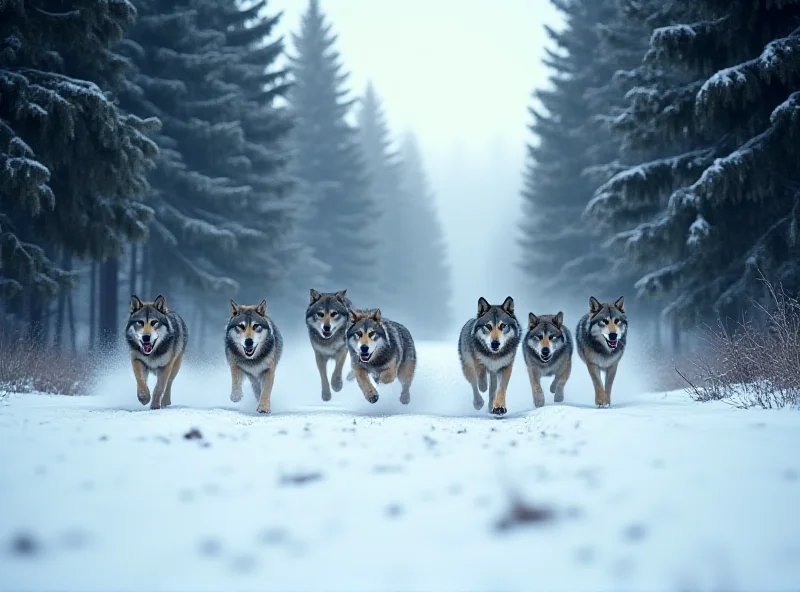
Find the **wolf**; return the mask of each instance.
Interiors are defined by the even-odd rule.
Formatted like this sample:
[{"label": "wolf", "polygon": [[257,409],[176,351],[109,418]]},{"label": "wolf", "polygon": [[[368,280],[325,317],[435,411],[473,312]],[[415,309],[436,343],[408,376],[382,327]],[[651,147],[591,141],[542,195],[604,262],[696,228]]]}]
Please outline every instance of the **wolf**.
[{"label": "wolf", "polygon": [[[316,363],[320,376],[323,401],[331,401],[331,388],[337,393],[343,388],[342,373],[348,353],[346,338],[350,310],[353,304],[346,296],[346,289],[335,293],[321,293],[312,288],[310,292],[310,301],[306,311],[306,323],[311,344],[315,354]],[[327,374],[327,364],[330,359],[335,359],[335,367],[329,384]],[[354,377],[352,369],[347,378],[351,381]]]},{"label": "wolf", "polygon": [[535,407],[541,407],[545,404],[544,393],[541,387],[541,377],[555,376],[549,391],[554,394],[554,402],[564,402],[564,387],[571,374],[571,362],[573,351],[573,340],[570,332],[563,323],[563,312],[559,312],[555,315],[546,315],[536,316],[532,311],[529,315],[528,330],[523,341],[523,355],[528,372],[534,400]]},{"label": "wolf", "polygon": [[231,401],[238,402],[242,399],[242,381],[246,374],[258,403],[257,412],[268,415],[271,410],[271,395],[274,382],[276,368],[280,360],[283,347],[282,335],[273,321],[267,315],[266,300],[256,306],[240,305],[231,300],[230,305],[230,316],[225,335],[225,353],[230,368],[232,380]]},{"label": "wolf", "polygon": [[346,336],[355,378],[367,401],[375,404],[379,397],[377,390],[369,380],[370,375],[378,384],[388,384],[398,379],[402,387],[400,398],[401,403],[406,404],[410,403],[410,393],[409,389],[414,377],[417,359],[414,341],[408,329],[401,324],[383,317],[379,309],[364,310],[350,309],[349,314],[349,325]]},{"label": "wolf", "polygon": [[[610,396],[617,369],[625,351],[628,325],[627,317],[624,306],[624,296],[612,303],[602,303],[592,296],[589,305],[590,311],[580,319],[576,331],[576,343],[579,356],[587,366],[595,391],[595,402],[598,407],[610,407]],[[605,372],[605,383],[601,382],[601,372]]]},{"label": "wolf", "polygon": [[[182,318],[176,312],[168,310],[165,298],[161,294],[152,302],[143,302],[135,295],[131,295],[130,314],[126,327],[125,336],[129,347],[132,366],[137,385],[137,398],[142,405],[150,404],[150,409],[157,409],[171,405],[171,387],[180,369],[188,338],[188,330]],[[156,374],[157,380],[152,396],[147,384],[148,374]]]},{"label": "wolf", "polygon": [[[487,390],[487,372],[490,378],[489,391],[489,407],[492,414],[503,415],[507,412],[506,401],[506,393],[521,335],[521,328],[515,316],[513,300],[509,295],[501,305],[492,305],[483,297],[479,298],[477,316],[468,320],[461,330],[459,340],[459,356],[465,378],[471,384],[473,392],[473,405],[476,410],[483,408],[484,400],[479,393]],[[498,374],[500,378],[498,385]]]}]

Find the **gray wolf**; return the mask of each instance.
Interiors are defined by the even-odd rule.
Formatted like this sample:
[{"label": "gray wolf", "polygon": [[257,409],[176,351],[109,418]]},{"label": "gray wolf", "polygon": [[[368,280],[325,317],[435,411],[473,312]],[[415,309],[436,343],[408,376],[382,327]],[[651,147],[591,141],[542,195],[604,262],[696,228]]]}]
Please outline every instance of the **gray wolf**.
[{"label": "gray wolf", "polygon": [[[131,361],[137,385],[137,398],[142,405],[150,404],[150,409],[157,409],[171,405],[171,387],[180,369],[188,338],[188,330],[182,318],[176,312],[168,310],[164,296],[160,295],[152,302],[143,302],[135,295],[131,296],[130,315],[126,326],[125,335],[130,352]],[[152,397],[147,384],[147,378],[152,373],[158,377]]]},{"label": "gray wolf", "polygon": [[379,384],[390,384],[397,378],[402,386],[400,399],[401,403],[407,404],[411,401],[409,389],[414,377],[417,358],[413,339],[407,328],[399,323],[382,317],[380,309],[364,310],[355,310],[351,309],[349,313],[350,324],[346,334],[355,379],[368,402],[375,403],[379,399],[377,390],[369,380],[370,376]]},{"label": "gray wolf", "polygon": [[559,312],[555,315],[546,315],[536,316],[532,311],[529,315],[528,330],[523,341],[523,354],[531,385],[535,407],[541,407],[545,404],[544,393],[541,387],[541,377],[555,376],[549,391],[554,394],[554,402],[564,402],[564,387],[570,375],[573,350],[573,341],[570,331],[563,325],[563,312]]},{"label": "gray wolf", "polygon": [[[580,319],[576,332],[576,342],[578,354],[587,367],[595,390],[595,402],[598,407],[610,407],[610,396],[618,365],[625,351],[628,325],[627,317],[624,307],[624,298],[620,297],[613,303],[602,303],[590,296],[590,311]],[[601,373],[605,373],[605,382],[601,382]]]},{"label": "gray wolf", "polygon": [[274,322],[268,317],[265,300],[256,306],[240,305],[231,300],[230,305],[230,318],[226,328],[225,343],[225,353],[230,368],[232,380],[231,401],[238,402],[242,399],[242,384],[244,376],[248,378],[255,396],[258,401],[257,412],[269,415],[271,408],[271,395],[277,366],[281,357],[283,346],[282,336]]},{"label": "gray wolf", "polygon": [[464,375],[473,388],[473,405],[475,409],[482,409],[484,401],[479,392],[485,392],[487,388],[487,372],[490,378],[489,391],[489,407],[492,414],[503,415],[507,412],[506,393],[521,335],[521,328],[515,316],[513,300],[509,295],[501,305],[490,305],[486,299],[482,297],[478,300],[478,309],[477,316],[467,321],[461,331],[459,341],[459,355]]},{"label": "gray wolf", "polygon": [[[310,341],[315,354],[316,363],[320,376],[322,392],[322,401],[329,401],[331,397],[331,388],[337,393],[343,388],[342,373],[348,352],[346,337],[349,318],[349,312],[352,307],[352,303],[346,296],[346,289],[335,293],[321,293],[311,288],[310,293],[310,301],[306,311],[306,322]],[[327,364],[330,359],[335,360],[335,365],[329,385],[327,374]],[[351,371],[350,380],[354,377]]]}]

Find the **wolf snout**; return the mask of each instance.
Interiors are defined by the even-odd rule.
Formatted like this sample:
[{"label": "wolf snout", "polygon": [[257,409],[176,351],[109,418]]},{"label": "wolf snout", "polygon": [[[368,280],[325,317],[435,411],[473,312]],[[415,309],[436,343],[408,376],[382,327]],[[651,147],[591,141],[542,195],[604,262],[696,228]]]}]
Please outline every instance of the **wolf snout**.
[{"label": "wolf snout", "polygon": [[329,324],[325,324],[322,328],[324,332],[328,333],[331,331],[331,327]]},{"label": "wolf snout", "polygon": [[361,345],[360,348],[361,353],[365,354],[369,353],[369,346],[367,345]]},{"label": "wolf snout", "polygon": [[546,347],[543,347],[541,351],[541,356],[544,361],[547,361],[550,357],[552,352],[551,352],[550,348]]},{"label": "wolf snout", "polygon": [[499,340],[492,340],[490,345],[491,349],[495,351],[499,350],[500,346],[501,345]]},{"label": "wolf snout", "polygon": [[608,334],[609,340],[613,341],[617,341],[618,337],[618,333],[614,332],[611,332]]},{"label": "wolf snout", "polygon": [[151,340],[151,338],[150,334],[144,334],[141,336],[141,340],[143,344],[149,344]]},{"label": "wolf snout", "polygon": [[253,347],[253,339],[251,338],[246,338],[244,342],[244,346],[249,349]]}]

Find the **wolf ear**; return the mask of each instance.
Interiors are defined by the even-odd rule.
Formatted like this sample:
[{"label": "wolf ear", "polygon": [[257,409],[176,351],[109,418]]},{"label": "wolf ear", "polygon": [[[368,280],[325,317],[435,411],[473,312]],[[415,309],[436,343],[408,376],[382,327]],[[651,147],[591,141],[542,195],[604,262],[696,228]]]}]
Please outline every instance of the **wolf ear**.
[{"label": "wolf ear", "polygon": [[624,304],[624,297],[622,296],[617,300],[615,301],[614,305],[620,312],[625,313]]},{"label": "wolf ear", "polygon": [[529,315],[529,328],[531,328],[535,327],[538,323],[538,318],[534,313],[530,312]]},{"label": "wolf ear", "polygon": [[267,312],[267,308],[266,301],[262,300],[260,304],[257,306],[255,311],[259,316],[266,317]]},{"label": "wolf ear", "polygon": [[590,298],[589,305],[590,314],[594,315],[602,309],[602,305],[595,297],[591,296]]},{"label": "wolf ear", "polygon": [[160,313],[165,314],[168,312],[165,299],[161,294],[155,300],[153,304],[154,306]]},{"label": "wolf ear", "polygon": [[370,315],[372,319],[374,319],[376,323],[381,324],[382,319],[382,315],[380,309],[378,308],[373,311]]},{"label": "wolf ear", "polygon": [[485,314],[489,310],[491,306],[488,301],[484,298],[480,296],[478,303],[478,315],[479,317]]},{"label": "wolf ear", "polygon": [[321,294],[319,292],[312,288],[311,290],[310,288],[310,304],[313,304],[321,298]]},{"label": "wolf ear", "polygon": [[349,310],[349,320],[351,324],[355,324],[361,317],[360,313],[358,311],[354,310]]},{"label": "wolf ear", "polygon": [[514,302],[512,297],[508,296],[504,301],[501,307],[505,312],[511,315],[514,315]]},{"label": "wolf ear", "polygon": [[563,324],[563,313],[564,312],[560,311],[555,315],[554,319],[554,323],[556,327],[560,330],[562,328]]},{"label": "wolf ear", "polygon": [[230,310],[231,318],[232,318],[238,314],[239,310],[239,306],[235,301],[231,300],[230,303]]},{"label": "wolf ear", "polygon": [[143,308],[143,303],[136,295],[132,295],[131,297],[130,310],[130,314],[133,314],[142,308]]},{"label": "wolf ear", "polygon": [[336,297],[339,301],[343,303],[345,302],[346,294],[347,290],[346,289],[340,291],[336,293]]}]

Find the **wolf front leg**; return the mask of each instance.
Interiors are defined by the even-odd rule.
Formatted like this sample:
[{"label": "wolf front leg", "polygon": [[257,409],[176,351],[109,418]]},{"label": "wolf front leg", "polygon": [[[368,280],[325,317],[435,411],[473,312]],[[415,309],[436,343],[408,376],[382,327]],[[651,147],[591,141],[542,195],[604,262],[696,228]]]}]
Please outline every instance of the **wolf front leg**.
[{"label": "wolf front leg", "polygon": [[610,406],[610,400],[612,387],[614,382],[617,371],[619,360],[611,366],[606,370],[605,385],[606,405]]},{"label": "wolf front leg", "polygon": [[500,381],[494,398],[491,412],[496,415],[503,415],[507,413],[506,393],[512,372],[513,368],[513,360],[509,365],[499,371],[500,377]]},{"label": "wolf front leg", "polygon": [[487,376],[488,372],[486,367],[478,362],[476,365],[476,372],[478,383],[478,388],[482,393],[487,391],[488,386],[488,378]]},{"label": "wolf front leg", "polygon": [[416,364],[416,359],[408,359],[400,365],[397,371],[397,377],[401,385],[402,389],[401,388],[400,402],[405,405],[409,404],[410,400],[410,386],[413,380]]},{"label": "wolf front leg", "polygon": [[554,393],[554,402],[563,402],[564,398],[564,387],[571,374],[571,359],[567,357],[550,386],[551,393]]},{"label": "wolf front leg", "polygon": [[497,391],[497,373],[493,371],[489,371],[489,387],[488,391],[489,401],[488,407],[491,412],[494,406],[494,402]]},{"label": "wolf front leg", "polygon": [[157,381],[154,389],[150,407],[153,410],[161,408],[162,398],[166,389],[167,383],[172,374],[172,371],[177,358],[172,358],[166,365],[157,371]]},{"label": "wolf front leg", "polygon": [[257,412],[263,414],[269,414],[271,411],[271,394],[274,382],[275,372],[275,368],[271,368],[264,374],[261,380],[261,396],[257,408]]},{"label": "wolf front leg", "polygon": [[484,401],[479,391],[479,386],[476,367],[470,360],[464,359],[462,362],[462,370],[465,377],[471,385],[473,393],[473,407],[477,410],[483,409]]},{"label": "wolf front leg", "polygon": [[595,390],[595,402],[598,407],[604,407],[608,405],[608,401],[604,386],[601,380],[601,371],[599,366],[591,363],[587,363],[587,367]]},{"label": "wolf front leg", "polygon": [[536,408],[544,406],[545,402],[544,392],[541,386],[541,377],[534,366],[529,366],[528,369],[529,378],[533,396],[534,404]]},{"label": "wolf front leg", "polygon": [[230,399],[233,402],[237,402],[241,401],[243,394],[242,390],[243,374],[238,365],[232,362],[229,362],[230,372],[231,372],[232,384]]},{"label": "wolf front leg", "polygon": [[340,392],[343,386],[342,376],[344,365],[348,357],[348,353],[346,348],[342,348],[337,355],[334,369],[331,380],[331,386],[334,392]]},{"label": "wolf front leg", "polygon": [[146,405],[150,402],[151,396],[147,383],[148,371],[143,362],[135,358],[131,358],[132,366],[137,385],[137,398],[142,405]]},{"label": "wolf front leg", "polygon": [[370,380],[369,375],[361,366],[354,365],[353,368],[355,374],[355,378],[364,396],[369,403],[375,403],[378,401],[379,397],[377,390],[372,384]]},{"label": "wolf front leg", "polygon": [[171,405],[171,391],[172,385],[181,367],[183,354],[179,354],[176,358],[171,371],[162,400],[162,407],[166,407]]},{"label": "wolf front leg", "polygon": [[327,358],[315,350],[315,359],[320,377],[322,394],[321,395],[323,401],[330,401],[331,397],[331,388],[328,381],[327,374]]}]

